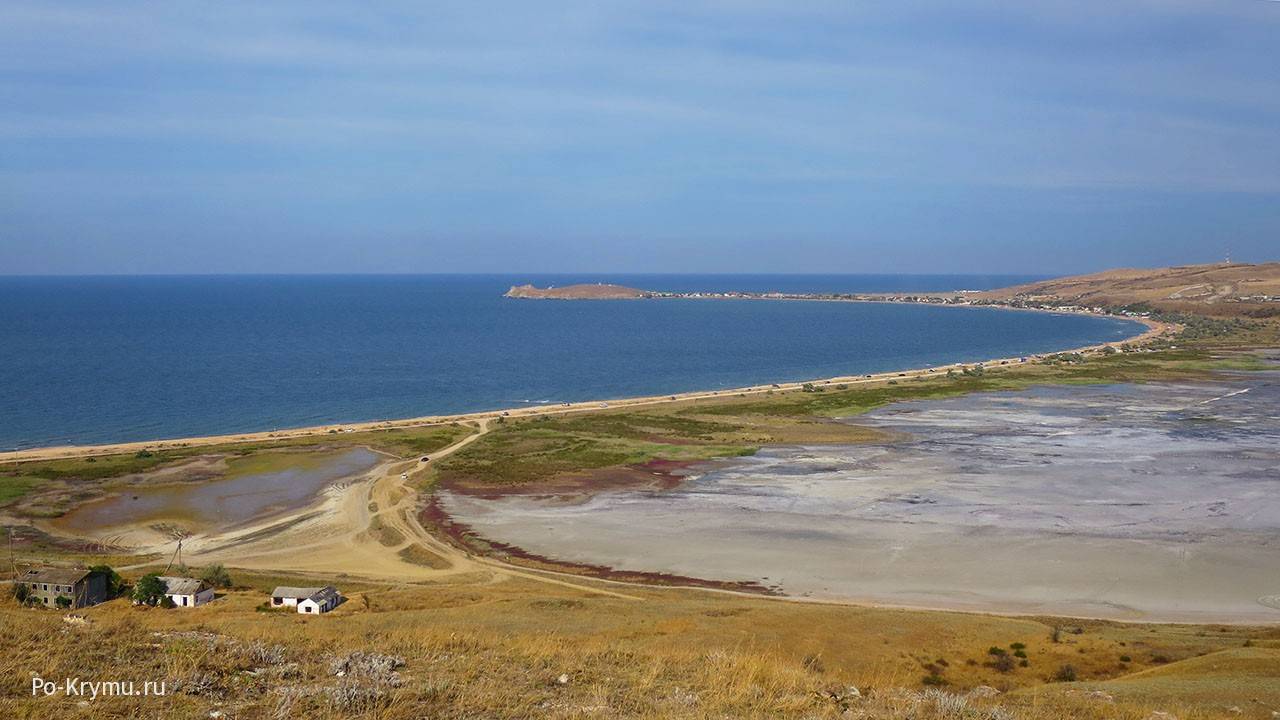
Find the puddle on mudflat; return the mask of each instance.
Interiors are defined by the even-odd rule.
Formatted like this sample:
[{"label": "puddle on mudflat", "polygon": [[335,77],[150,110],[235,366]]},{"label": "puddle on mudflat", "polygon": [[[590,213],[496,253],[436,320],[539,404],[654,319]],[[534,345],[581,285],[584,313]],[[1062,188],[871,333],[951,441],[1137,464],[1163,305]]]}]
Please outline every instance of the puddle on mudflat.
[{"label": "puddle on mudflat", "polygon": [[118,494],[80,506],[55,521],[56,526],[79,535],[99,536],[108,529],[159,523],[179,525],[189,530],[217,531],[242,525],[251,521],[306,506],[321,491],[338,481],[364,473],[376,465],[382,457],[364,447],[327,453],[285,456],[283,469],[201,482],[124,489]]}]

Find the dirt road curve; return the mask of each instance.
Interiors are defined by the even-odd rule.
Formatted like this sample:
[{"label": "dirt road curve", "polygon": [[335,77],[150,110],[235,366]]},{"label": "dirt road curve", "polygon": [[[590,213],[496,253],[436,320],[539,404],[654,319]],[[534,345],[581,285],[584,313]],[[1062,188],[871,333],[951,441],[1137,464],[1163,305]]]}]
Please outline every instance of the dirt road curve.
[{"label": "dirt road curve", "polygon": [[[472,556],[432,536],[417,519],[419,494],[408,486],[414,475],[425,471],[429,464],[418,460],[393,460],[381,464],[353,482],[330,488],[319,505],[257,525],[222,534],[190,537],[183,542],[183,560],[190,564],[220,563],[244,569],[297,572],[330,578],[341,575],[397,583],[413,583],[472,578],[478,582],[499,582],[513,576],[625,599],[639,599],[627,594],[509,566],[494,560]],[[489,431],[489,420],[482,420],[477,432],[431,455],[433,461],[443,458],[478,440]],[[172,553],[173,545],[146,549],[164,556]]]}]

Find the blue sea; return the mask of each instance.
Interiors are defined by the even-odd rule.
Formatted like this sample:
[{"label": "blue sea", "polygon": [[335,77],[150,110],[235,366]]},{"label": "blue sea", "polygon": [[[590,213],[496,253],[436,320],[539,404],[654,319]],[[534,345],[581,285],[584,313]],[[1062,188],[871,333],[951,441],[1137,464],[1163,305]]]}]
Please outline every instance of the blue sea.
[{"label": "blue sea", "polygon": [[611,282],[653,290],[696,290],[894,292],[989,289],[1038,279],[1025,276],[731,275],[407,276],[0,277],[0,449],[155,439],[487,410],[527,404],[614,398],[872,372],[1055,350],[1137,335],[1143,327],[1123,320],[1014,311],[909,305],[738,300],[534,301],[502,298],[512,284],[563,285],[575,282]]}]

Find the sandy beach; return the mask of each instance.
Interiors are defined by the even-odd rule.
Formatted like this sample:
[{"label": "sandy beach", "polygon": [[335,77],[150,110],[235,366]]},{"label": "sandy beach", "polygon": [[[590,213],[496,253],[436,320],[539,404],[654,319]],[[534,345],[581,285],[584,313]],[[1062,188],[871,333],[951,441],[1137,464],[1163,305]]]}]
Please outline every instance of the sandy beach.
[{"label": "sandy beach", "polygon": [[[915,377],[976,363],[957,363],[929,368],[917,368],[854,376],[841,376],[709,391],[700,391],[552,405],[525,406],[462,414],[423,416],[403,419],[320,425],[280,430],[93,445],[60,446],[0,452],[0,463],[38,461],[173,449],[315,437],[339,433],[349,433],[404,428],[416,428],[460,422],[475,423],[504,416],[521,417],[544,415],[597,412],[602,410],[711,399],[728,395],[757,394],[783,390],[797,390],[806,383],[859,384],[883,382],[900,377]],[[1145,332],[1128,340],[1064,349],[1056,352],[1092,352],[1108,346],[1140,345],[1175,331],[1176,326],[1145,318],[1126,318],[1148,326]],[[1020,362],[1018,356],[985,359],[987,365]],[[804,302],[864,302],[844,300],[817,300]],[[959,311],[970,309],[966,306],[947,306]],[[1037,362],[1033,356],[1027,362]]]}]

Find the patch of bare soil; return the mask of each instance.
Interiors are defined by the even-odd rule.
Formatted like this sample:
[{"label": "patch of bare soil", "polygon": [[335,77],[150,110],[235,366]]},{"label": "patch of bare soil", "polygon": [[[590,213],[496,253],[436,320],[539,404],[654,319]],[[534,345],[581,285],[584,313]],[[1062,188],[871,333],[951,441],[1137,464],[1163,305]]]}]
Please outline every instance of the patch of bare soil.
[{"label": "patch of bare soil", "polygon": [[456,521],[443,507],[436,496],[426,502],[418,517],[420,523],[438,537],[443,538],[459,549],[500,560],[505,563],[533,569],[636,584],[707,588],[765,595],[781,595],[776,589],[754,582],[737,582],[713,580],[667,573],[619,570],[608,566],[563,561],[532,553],[514,545],[493,541],[478,535],[467,524]]}]

